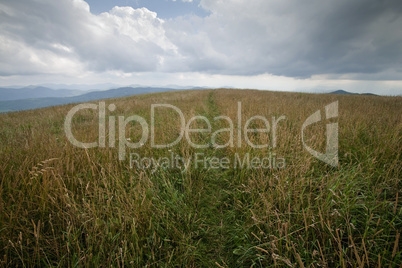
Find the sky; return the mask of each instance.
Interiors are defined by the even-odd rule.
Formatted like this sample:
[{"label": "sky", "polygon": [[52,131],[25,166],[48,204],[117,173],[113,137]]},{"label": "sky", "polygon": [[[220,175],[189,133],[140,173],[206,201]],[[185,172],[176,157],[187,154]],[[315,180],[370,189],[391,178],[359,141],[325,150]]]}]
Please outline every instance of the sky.
[{"label": "sky", "polygon": [[359,93],[367,92],[385,95],[402,95],[402,0],[307,0],[303,1],[283,0],[89,0],[0,0],[0,86],[46,84],[95,84],[110,83],[118,85],[233,87],[283,91],[324,92],[341,89]]}]

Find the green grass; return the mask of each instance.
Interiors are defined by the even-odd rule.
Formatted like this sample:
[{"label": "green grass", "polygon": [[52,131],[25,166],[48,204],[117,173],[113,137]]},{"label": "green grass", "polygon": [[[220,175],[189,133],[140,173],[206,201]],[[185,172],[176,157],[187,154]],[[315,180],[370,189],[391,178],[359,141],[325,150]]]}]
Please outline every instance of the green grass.
[{"label": "green grass", "polygon": [[[118,161],[118,148],[103,148],[83,149],[71,146],[64,133],[63,126],[66,115],[73,105],[0,115],[0,264],[5,267],[26,266],[92,267],[96,266],[231,267],[399,267],[402,257],[399,240],[402,227],[401,187],[402,117],[402,97],[320,95],[221,89],[150,94],[105,101],[107,105],[113,103],[117,106],[116,112],[108,112],[107,117],[140,115],[150,122],[150,105],[158,103],[169,103],[182,109],[187,122],[192,116],[199,115],[209,118],[213,131],[228,127],[224,120],[213,121],[214,116],[225,115],[236,121],[238,100],[242,102],[242,124],[253,115],[263,115],[270,120],[272,116],[286,115],[287,119],[279,125],[276,156],[286,158],[286,169],[205,168],[192,166],[186,170],[178,168],[150,170],[130,169],[129,160]],[[300,129],[307,117],[335,100],[339,100],[339,167],[333,168],[309,155],[301,144]],[[131,151],[147,157],[169,157],[171,153],[184,157],[192,157],[197,152],[209,157],[227,157],[234,160],[235,155],[267,156],[270,149],[253,149],[243,141],[240,147],[194,149],[184,139],[171,149],[154,149],[147,143],[142,147]],[[96,111],[85,110],[75,116],[74,133],[79,140],[89,142],[96,141],[98,134]],[[173,141],[177,136],[180,122],[174,113],[159,113],[156,117],[157,142]],[[318,125],[309,134],[318,136],[308,141],[313,148],[325,149],[324,125]],[[191,135],[192,141],[201,144],[209,144],[212,136],[208,133]],[[133,142],[141,137],[138,124],[133,124],[126,134]],[[271,135],[253,133],[252,138],[255,143],[271,142]],[[216,138],[222,144],[229,139],[226,132]],[[202,121],[196,121],[192,127],[206,128]],[[255,121],[253,127],[262,127],[261,122]]]}]

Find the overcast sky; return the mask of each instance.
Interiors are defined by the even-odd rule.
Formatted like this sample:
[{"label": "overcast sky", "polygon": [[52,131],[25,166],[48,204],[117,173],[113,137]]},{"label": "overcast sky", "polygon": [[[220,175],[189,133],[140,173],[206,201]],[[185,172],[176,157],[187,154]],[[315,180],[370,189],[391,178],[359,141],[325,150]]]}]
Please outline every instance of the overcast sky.
[{"label": "overcast sky", "polygon": [[164,86],[171,85],[252,88],[276,90],[307,91],[342,89],[357,92],[370,92],[389,95],[402,94],[402,0],[396,0],[280,0],[87,0],[0,0],[0,86],[50,83],[85,84],[113,83],[123,85],[135,84]]}]

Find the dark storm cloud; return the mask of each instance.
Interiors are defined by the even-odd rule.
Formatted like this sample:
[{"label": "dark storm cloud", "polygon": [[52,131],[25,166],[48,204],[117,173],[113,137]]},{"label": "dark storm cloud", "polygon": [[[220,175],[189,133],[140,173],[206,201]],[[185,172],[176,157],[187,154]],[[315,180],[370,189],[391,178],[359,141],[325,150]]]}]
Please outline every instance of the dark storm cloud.
[{"label": "dark storm cloud", "polygon": [[307,76],[312,73],[316,74],[323,73],[335,73],[339,74],[350,73],[374,73],[391,68],[399,69],[402,58],[402,19],[400,15],[402,14],[402,1],[363,1],[345,1],[341,4],[332,6],[318,18],[318,27],[312,27],[314,30],[309,33],[309,39],[312,45],[311,49],[305,54],[304,61],[309,62],[313,67],[305,72],[300,72],[301,75]]}]

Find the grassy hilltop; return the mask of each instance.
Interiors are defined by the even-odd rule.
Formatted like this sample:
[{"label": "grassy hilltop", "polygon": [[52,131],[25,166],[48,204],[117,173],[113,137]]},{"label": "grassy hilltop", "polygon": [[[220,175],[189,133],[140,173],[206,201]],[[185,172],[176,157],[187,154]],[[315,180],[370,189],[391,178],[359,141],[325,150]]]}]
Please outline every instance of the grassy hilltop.
[{"label": "grassy hilltop", "polygon": [[[67,113],[75,104],[0,115],[0,266],[54,266],[67,267],[80,266],[93,267],[98,266],[231,267],[398,267],[402,261],[400,238],[402,227],[401,179],[402,125],[402,97],[309,94],[220,89],[159,93],[105,100],[106,105],[115,104],[115,111],[106,110],[106,147],[85,149],[72,146],[63,130]],[[149,138],[141,148],[125,150],[126,159],[119,162],[119,116],[140,115],[150,124],[151,104],[172,104],[183,112],[186,125],[193,116],[204,116],[210,120],[212,132],[230,127],[229,121],[213,119],[218,116],[228,116],[234,123],[234,145],[219,149],[212,147],[212,133],[190,133],[191,142],[208,145],[200,149],[190,146],[185,137],[172,148],[158,149],[151,147]],[[262,168],[197,166],[165,168],[140,168],[130,161],[130,152],[142,157],[170,159],[174,155],[188,160],[198,154],[210,161],[223,158],[236,159],[270,157],[271,162],[285,159],[285,167]],[[266,117],[272,128],[272,117],[287,116],[277,124],[276,148],[253,149],[242,136],[238,145],[238,101],[241,101],[241,127],[254,115]],[[317,151],[325,152],[325,123],[339,123],[339,166],[335,168],[316,159],[305,150],[302,143],[301,130],[304,121],[317,110],[322,110],[322,121],[305,129],[306,143]],[[159,144],[172,142],[179,136],[181,121],[176,111],[161,108],[155,115],[155,142]],[[73,119],[73,132],[78,141],[99,142],[99,119],[97,110],[86,109],[78,112]],[[127,125],[126,138],[133,143],[141,139],[140,123],[133,122]],[[272,144],[273,133],[250,133],[247,137],[255,144]],[[324,106],[339,100],[339,118],[326,120]],[[214,137],[219,145],[230,141],[229,132],[222,131]],[[250,122],[250,128],[265,128],[262,119]],[[205,121],[195,120],[190,128],[207,128]],[[115,136],[109,130],[114,118],[116,127]]]}]

